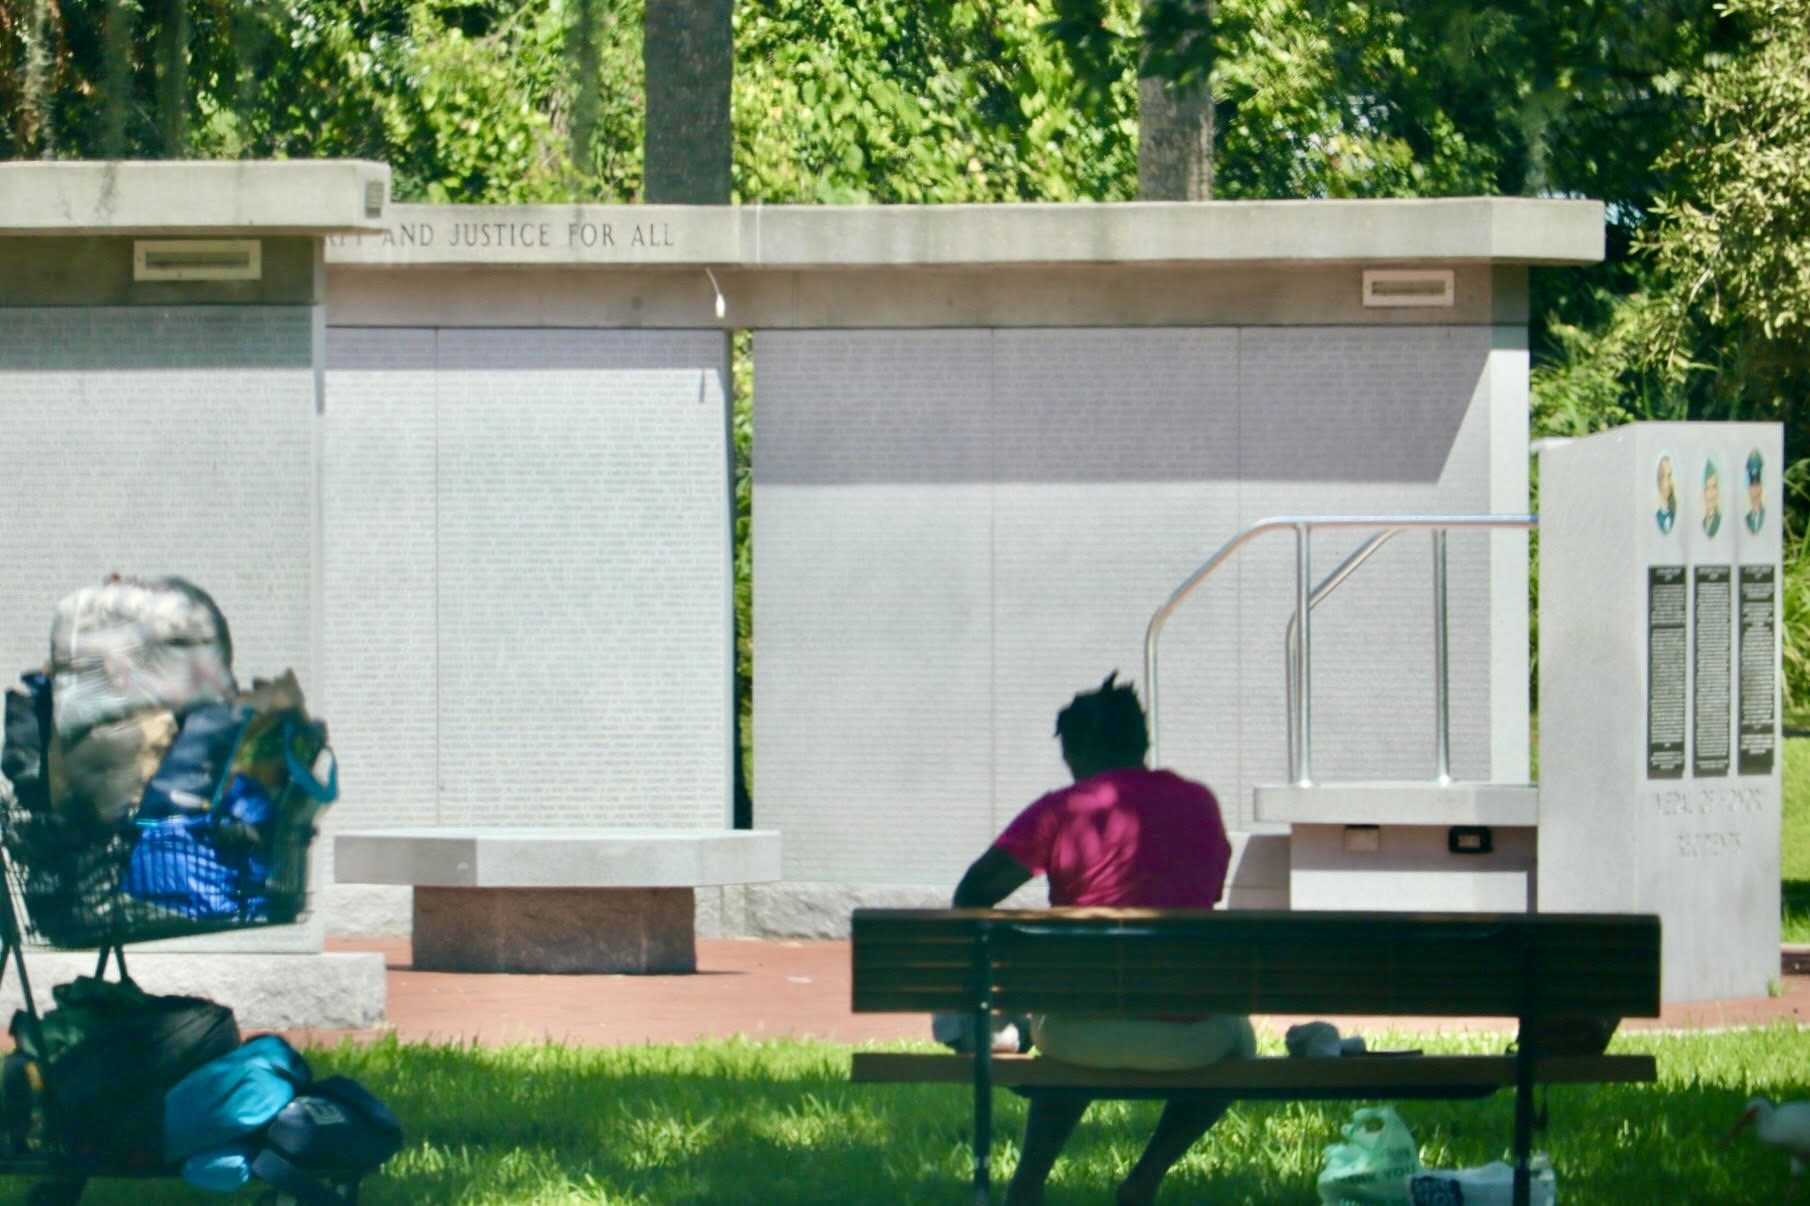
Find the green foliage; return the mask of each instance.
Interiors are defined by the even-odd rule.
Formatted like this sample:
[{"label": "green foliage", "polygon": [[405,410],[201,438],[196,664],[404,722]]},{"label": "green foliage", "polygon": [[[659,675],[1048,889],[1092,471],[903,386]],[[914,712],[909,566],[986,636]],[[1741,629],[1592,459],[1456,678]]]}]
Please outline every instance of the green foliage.
[{"label": "green foliage", "polygon": [[1114,200],[1135,193],[1136,101],[1129,55],[1118,54],[1105,85],[1091,89],[1076,76],[1063,53],[1039,32],[1050,16],[1046,3],[943,3],[921,0],[876,4],[852,0],[749,0],[734,9],[737,65],[734,83],[735,197],[740,201],[941,203],[1022,200]]},{"label": "green foliage", "polygon": [[1810,738],[1785,739],[1782,744],[1781,877],[1781,937],[1784,942],[1810,943]]},{"label": "green foliage", "polygon": [[1227,197],[1576,193],[1611,198],[1635,218],[1659,189],[1658,156],[1690,127],[1694,103],[1679,90],[1684,76],[1730,35],[1711,0],[1557,0],[1508,6],[1481,0],[1442,5],[1403,0],[1216,0],[1209,19],[1199,0],[1148,0],[1135,27],[1127,27],[1108,0],[1055,0],[1050,33],[1065,46],[1083,79],[1109,78],[1129,56],[1121,42],[1141,41],[1144,73],[1179,80],[1209,78],[1217,106],[1216,189]]},{"label": "green foliage", "polygon": [[632,199],[639,187],[639,14],[627,5],[609,6],[597,15],[595,51],[610,87],[596,90],[597,128],[583,163],[573,161],[571,119],[576,92],[566,55],[570,11],[558,0],[453,5],[395,0],[363,5],[347,0],[301,0],[260,44],[253,98],[219,127],[219,140],[208,149],[222,156],[362,156],[390,161],[399,199],[439,202],[489,203]]},{"label": "green foliage", "polygon": [[1687,91],[1703,105],[1699,133],[1668,150],[1661,160],[1678,181],[1657,207],[1658,220],[1641,240],[1667,298],[1652,363],[1676,378],[1679,362],[1693,356],[1710,360],[1715,371],[1698,376],[1688,386],[1692,416],[1783,420],[1792,461],[1810,453],[1810,419],[1799,401],[1810,384],[1810,8],[1780,0],[1729,0],[1726,11],[1750,24],[1750,37],[1742,52],[1712,65],[1688,82]]},{"label": "green foliage", "polygon": [[[567,50],[572,14],[565,0],[473,0],[298,0],[281,6],[221,0],[190,0],[183,153],[205,158],[366,157],[391,163],[398,199],[477,203],[634,199],[640,180],[640,5],[589,0],[598,86],[589,96],[595,128],[582,161],[574,159],[571,117],[578,98]],[[161,66],[152,50],[164,37],[165,5],[116,0],[126,37],[106,37],[108,0],[64,0],[55,32],[50,118],[61,139],[49,149],[63,157],[161,157],[173,151],[158,116]],[[13,120],[12,153],[40,153]],[[0,90],[0,122],[19,111]],[[0,22],[0,53],[14,36],[9,23]]]},{"label": "green foliage", "polygon": [[753,782],[753,617],[752,594],[753,381],[752,332],[737,331],[732,341],[731,400],[731,433],[733,473],[734,534],[733,591],[736,638],[735,660],[736,702],[744,786],[751,794]]}]

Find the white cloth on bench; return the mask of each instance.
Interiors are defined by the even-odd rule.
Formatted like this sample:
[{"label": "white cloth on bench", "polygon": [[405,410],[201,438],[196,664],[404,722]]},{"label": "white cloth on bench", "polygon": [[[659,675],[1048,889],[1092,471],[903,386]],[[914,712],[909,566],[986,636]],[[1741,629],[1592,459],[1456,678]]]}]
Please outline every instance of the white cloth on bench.
[{"label": "white cloth on bench", "polygon": [[1097,1068],[1169,1071],[1201,1066],[1228,1057],[1250,1057],[1256,1055],[1256,1039],[1249,1018],[1241,1015],[1221,1015],[1188,1022],[1135,1018],[1111,1018],[1033,1014],[1031,1020],[1031,1036],[1035,1048],[1051,1059]]}]

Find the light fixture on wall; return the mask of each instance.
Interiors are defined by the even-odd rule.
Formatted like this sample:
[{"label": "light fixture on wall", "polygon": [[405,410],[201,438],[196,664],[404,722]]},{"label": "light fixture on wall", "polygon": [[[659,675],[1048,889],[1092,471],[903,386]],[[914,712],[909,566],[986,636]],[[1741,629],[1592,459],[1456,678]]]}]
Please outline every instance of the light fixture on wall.
[{"label": "light fixture on wall", "polygon": [[712,270],[706,267],[705,271],[715,295],[715,315],[719,320],[726,317],[726,304],[725,299]]},{"label": "light fixture on wall", "polygon": [[1362,304],[1366,307],[1452,307],[1455,299],[1455,275],[1452,269],[1367,269],[1362,272]]}]

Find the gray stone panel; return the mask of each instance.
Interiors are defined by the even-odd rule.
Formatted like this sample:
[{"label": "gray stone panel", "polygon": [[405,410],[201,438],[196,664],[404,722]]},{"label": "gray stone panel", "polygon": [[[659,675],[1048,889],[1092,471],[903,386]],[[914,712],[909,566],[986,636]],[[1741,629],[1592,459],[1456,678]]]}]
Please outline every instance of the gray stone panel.
[{"label": "gray stone panel", "polygon": [[939,881],[989,840],[988,786],[993,762],[992,580],[988,490],[982,486],[825,488],[780,486],[759,494],[755,530],[755,822],[783,833],[783,868],[788,879],[844,879],[853,882]]},{"label": "gray stone panel", "polygon": [[440,818],[445,823],[686,826],[723,824],[728,806],[729,616],[729,496],[723,335],[710,332],[660,333],[441,331],[438,356],[437,510]]},{"label": "gray stone panel", "polygon": [[182,574],[211,592],[228,618],[235,644],[235,668],[244,680],[294,667],[307,687],[313,683],[316,391],[312,312],[306,307],[245,309],[201,308],[0,311],[0,427],[8,453],[7,473],[0,475],[0,554],[9,568],[0,585],[0,653],[8,674],[45,660],[51,612],[61,596],[110,574]]},{"label": "gray stone panel", "polygon": [[759,482],[774,486],[901,482],[912,483],[987,482],[993,475],[991,390],[992,338],[986,331],[933,331],[907,335],[892,331],[761,333],[759,346],[772,351],[756,357],[757,388],[762,396],[785,399],[762,417],[754,454]]},{"label": "gray stone panel", "polygon": [[[1273,513],[1484,513],[1491,503],[1490,330],[1228,330],[762,333],[757,336],[756,800],[759,819],[785,832],[787,880],[883,884],[950,882],[1020,806],[1065,777],[1049,727],[1067,697],[1115,668],[1141,685],[1144,628],[1156,607],[1227,538]],[[1251,788],[1287,779],[1283,633],[1294,602],[1292,539],[1280,534],[1251,545],[1170,620],[1162,647],[1162,761],[1213,785],[1235,829],[1273,831],[1252,818]],[[1430,777],[1434,754],[1430,536],[1400,536],[1315,615],[1315,773],[1320,779]],[[1524,724],[1524,716],[1492,717],[1488,536],[1458,535],[1449,550],[1453,772],[1488,777],[1493,723]],[[1361,537],[1333,532],[1315,543],[1316,576],[1326,574]]]},{"label": "gray stone panel", "polygon": [[329,334],[329,481],[327,579],[332,696],[357,731],[347,744],[347,800],[338,827],[460,823],[682,827],[722,825],[729,805],[729,482],[721,333],[336,329]]},{"label": "gray stone panel", "polygon": [[1244,478],[1296,482],[1429,482],[1438,480],[1491,349],[1487,327],[1420,327],[1403,329],[1297,328],[1244,330],[1239,340],[1241,415],[1238,473]]},{"label": "gray stone panel", "polygon": [[435,715],[438,686],[436,631],[439,569],[435,522],[437,484],[435,335],[430,331],[329,329],[327,341],[328,402],[324,421],[324,597],[322,704],[341,765],[342,797],[331,813],[334,828],[432,823],[438,816],[438,738]]},{"label": "gray stone panel", "polygon": [[[1198,549],[1236,523],[1235,488],[1228,484],[1088,485],[1061,486],[1006,483],[995,488],[993,723],[996,734],[992,821],[996,832],[1033,798],[1068,778],[1052,731],[1055,714],[1077,690],[1094,685],[1115,668],[1147,698],[1143,670],[1143,639],[1152,609],[1199,563]],[[1162,761],[1188,770],[1222,794],[1228,807],[1234,801],[1239,700],[1235,591],[1205,592],[1167,628],[1162,644]]]},{"label": "gray stone panel", "polygon": [[[242,684],[293,667],[308,690],[315,687],[317,484],[314,314],[308,307],[0,310],[0,426],[9,460],[0,482],[0,560],[9,568],[0,585],[0,669],[7,677],[45,662],[53,607],[64,595],[114,574],[184,576],[210,592],[228,619],[234,643],[234,667]],[[319,950],[319,922],[185,940],[183,948],[264,951]]]},{"label": "gray stone panel", "polygon": [[992,402],[993,482],[1191,482],[1224,480],[1236,474],[1238,462],[1238,336],[1231,331],[1121,330],[1012,331],[995,333]]}]

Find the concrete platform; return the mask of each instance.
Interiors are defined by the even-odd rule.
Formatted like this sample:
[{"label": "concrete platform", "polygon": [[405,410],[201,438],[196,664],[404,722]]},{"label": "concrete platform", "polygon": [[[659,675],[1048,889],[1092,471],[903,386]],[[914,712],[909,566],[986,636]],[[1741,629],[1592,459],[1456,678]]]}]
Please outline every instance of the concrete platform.
[{"label": "concrete platform", "polygon": [[1315,824],[1537,826],[1539,806],[1538,787],[1532,784],[1470,783],[1440,784],[1428,781],[1368,782],[1314,784],[1308,787],[1261,785],[1254,789],[1255,816],[1258,821]]},{"label": "concrete platform", "polygon": [[[1539,797],[1534,785],[1411,781],[1259,786],[1254,791],[1255,816],[1261,821],[1288,823],[1288,906],[1297,909],[1377,909],[1442,912],[1517,912],[1533,910]],[[1453,827],[1488,831],[1489,849],[1464,852],[1452,849]]]},{"label": "concrete platform", "polygon": [[[141,953],[126,947],[126,966],[133,980],[149,993],[201,996],[231,1007],[242,1030],[359,1029],[382,1025],[387,1011],[385,956],[375,951],[342,950],[301,954],[235,953]],[[34,998],[41,1013],[53,1007],[52,986],[95,973],[98,953],[26,949],[25,960]],[[0,984],[0,1008],[8,1016],[24,1003],[15,969],[9,961]],[[110,963],[106,978],[117,978],[118,972]]]},{"label": "concrete platform", "polygon": [[779,835],[774,831],[489,828],[473,827],[355,831],[336,834],[334,864],[336,882],[414,885],[412,949],[417,967],[442,971],[557,973],[682,973],[695,971],[695,888],[777,881],[780,875]]}]

